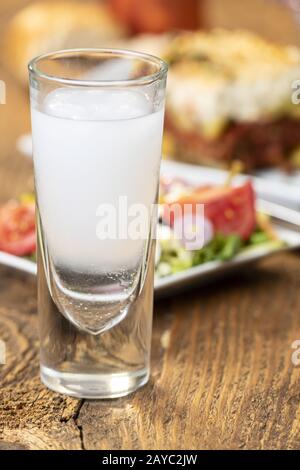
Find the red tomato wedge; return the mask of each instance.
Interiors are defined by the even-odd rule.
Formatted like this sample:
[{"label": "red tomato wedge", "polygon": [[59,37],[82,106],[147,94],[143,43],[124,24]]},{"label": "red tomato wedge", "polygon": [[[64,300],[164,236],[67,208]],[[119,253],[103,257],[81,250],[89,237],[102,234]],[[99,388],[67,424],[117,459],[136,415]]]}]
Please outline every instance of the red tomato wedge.
[{"label": "red tomato wedge", "polygon": [[35,208],[33,203],[20,203],[16,201],[10,201],[0,208],[0,250],[14,255],[21,256],[29,255],[35,252],[36,246],[35,221]]},{"label": "red tomato wedge", "polygon": [[225,235],[234,234],[240,235],[242,239],[248,239],[255,228],[256,223],[255,210],[255,197],[253,188],[251,182],[247,182],[243,185],[234,187],[216,186],[197,188],[190,193],[179,197],[179,198],[170,205],[166,204],[164,208],[163,215],[164,221],[172,226],[176,215],[176,210],[172,211],[172,204],[178,204],[182,209],[185,204],[189,204],[191,206],[186,206],[184,210],[195,212],[196,208],[196,204],[204,204],[204,214],[206,218],[210,220],[213,225],[215,231]]}]

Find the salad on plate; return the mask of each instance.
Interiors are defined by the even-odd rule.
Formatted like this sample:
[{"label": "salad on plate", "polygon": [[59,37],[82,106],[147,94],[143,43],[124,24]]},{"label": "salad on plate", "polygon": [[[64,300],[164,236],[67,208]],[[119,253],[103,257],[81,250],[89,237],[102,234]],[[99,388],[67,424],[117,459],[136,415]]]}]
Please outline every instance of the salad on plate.
[{"label": "salad on plate", "polygon": [[[267,215],[257,212],[255,206],[255,193],[250,180],[239,186],[232,185],[233,170],[224,185],[209,185],[195,186],[179,178],[161,178],[160,191],[160,221],[158,233],[158,252],[156,268],[156,276],[160,278],[212,261],[220,260],[225,262],[232,259],[239,253],[262,246],[275,249],[284,246],[284,242],[280,240],[273,227],[270,219]],[[176,237],[177,215],[175,210],[171,211],[174,203],[176,208],[181,207],[189,208],[184,214],[185,221],[180,220],[180,226],[186,221],[184,233],[192,231],[197,230],[197,203],[203,206],[202,222],[198,226],[203,232],[203,236],[199,237],[200,241],[199,246],[189,247],[187,239]],[[182,210],[178,217],[182,217]]]},{"label": "salad on plate", "polygon": [[[234,168],[223,185],[206,185],[196,186],[181,178],[162,176],[160,181],[159,220],[157,235],[156,260],[156,278],[162,278],[191,268],[195,266],[217,260],[225,262],[232,259],[241,252],[262,246],[274,249],[284,247],[284,243],[277,235],[268,216],[256,211],[255,204],[255,193],[250,180],[238,186],[232,184],[233,176],[238,172],[238,168]],[[35,261],[36,253],[35,210],[34,194],[24,194],[17,200],[10,200],[0,208],[0,251]],[[195,236],[191,245],[192,235],[197,235],[197,229],[202,231],[200,238]],[[197,211],[199,204],[203,208],[200,217]],[[185,229],[179,233],[178,227]],[[196,219],[202,217],[201,223]]]}]

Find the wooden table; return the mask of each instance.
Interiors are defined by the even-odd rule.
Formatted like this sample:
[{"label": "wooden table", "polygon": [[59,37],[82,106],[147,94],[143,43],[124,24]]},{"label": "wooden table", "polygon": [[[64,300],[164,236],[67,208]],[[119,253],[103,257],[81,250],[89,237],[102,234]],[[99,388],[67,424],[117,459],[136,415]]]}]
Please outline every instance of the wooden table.
[{"label": "wooden table", "polygon": [[[291,363],[291,343],[300,337],[300,259],[297,253],[277,256],[213,286],[205,287],[155,303],[152,352],[152,371],[150,383],[141,390],[129,397],[112,401],[96,401],[78,400],[59,395],[46,389],[39,381],[36,291],[35,279],[0,266],[0,338],[7,343],[7,364],[0,367],[0,448],[54,449],[207,449],[300,448],[300,370]],[[0,78],[7,83],[7,104],[0,107],[0,202],[32,187],[32,170],[30,161],[15,150],[15,138],[29,128],[27,95],[4,69],[0,67]]]},{"label": "wooden table", "polygon": [[300,448],[300,369],[293,366],[291,360],[291,343],[300,337],[300,258],[295,254],[276,257],[230,280],[164,301],[155,304],[152,352],[152,371],[150,383],[130,397],[108,401],[90,401],[67,398],[47,390],[39,381],[36,297],[35,280],[23,275],[18,275],[4,268],[0,268],[0,337],[7,342],[7,363],[2,369],[0,396],[0,448],[10,447],[36,449],[205,449]]}]

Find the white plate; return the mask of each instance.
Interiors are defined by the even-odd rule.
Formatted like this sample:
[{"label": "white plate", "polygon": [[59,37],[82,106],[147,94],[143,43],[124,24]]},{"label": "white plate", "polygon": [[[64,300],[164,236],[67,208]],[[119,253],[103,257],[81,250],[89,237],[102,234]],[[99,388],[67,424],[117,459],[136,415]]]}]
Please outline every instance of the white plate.
[{"label": "white plate", "polygon": [[[277,204],[265,201],[258,200],[257,206],[265,212],[273,217],[274,225],[280,239],[286,242],[286,246],[281,249],[276,249],[262,245],[248,250],[239,254],[229,261],[212,261],[166,277],[155,280],[155,292],[156,296],[162,296],[188,288],[196,284],[199,285],[211,280],[218,278],[236,270],[241,269],[246,265],[257,261],[261,259],[283,250],[300,248],[300,213]],[[162,171],[162,176],[179,177],[184,178],[194,184],[211,183],[217,184],[223,182],[227,174],[223,171],[170,162],[163,162]],[[0,252],[0,263],[31,274],[36,274],[36,264],[31,261],[8,254]],[[260,185],[255,178],[254,183],[261,196],[262,192],[258,190]],[[246,178],[244,176],[240,176],[235,179],[237,183]]]},{"label": "white plate", "polygon": [[[234,179],[238,184],[250,177],[254,185],[256,193],[259,198],[292,208],[296,210],[300,210],[300,172],[295,172],[291,174],[284,173],[282,170],[270,169],[262,171],[257,171],[255,176],[240,175]],[[199,185],[207,183],[221,184],[226,179],[227,171],[213,168],[199,166],[164,160],[162,163],[162,174],[174,177],[180,177]]]},{"label": "white plate", "polygon": [[229,261],[212,261],[166,277],[155,280],[155,292],[156,296],[165,296],[173,291],[178,292],[189,288],[196,285],[201,285],[205,283],[219,278],[225,275],[243,268],[245,266],[271,255],[288,250],[300,248],[300,232],[283,227],[274,222],[274,227],[281,240],[285,241],[288,246],[278,249],[276,249],[261,245],[242,252]]},{"label": "white plate", "polygon": [[[243,268],[244,266],[281,251],[300,248],[300,231],[295,230],[282,226],[277,223],[273,224],[280,238],[286,242],[287,246],[280,249],[275,249],[262,245],[248,250],[239,254],[229,261],[212,261],[166,277],[155,280],[155,292],[156,296],[163,296],[189,288],[196,284],[199,285],[204,283],[221,277],[229,273]],[[17,257],[6,253],[0,252],[0,263],[7,266],[35,275],[37,271],[36,263],[26,259]]]}]

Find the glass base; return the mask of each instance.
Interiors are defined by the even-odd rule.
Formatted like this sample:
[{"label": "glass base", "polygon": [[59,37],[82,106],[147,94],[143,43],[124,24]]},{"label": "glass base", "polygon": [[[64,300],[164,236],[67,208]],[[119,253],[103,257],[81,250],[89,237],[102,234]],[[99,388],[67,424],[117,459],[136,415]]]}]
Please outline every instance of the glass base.
[{"label": "glass base", "polygon": [[149,369],[143,369],[139,371],[123,373],[99,374],[86,374],[62,372],[57,371],[41,365],[40,373],[42,382],[50,389],[54,391],[78,398],[95,399],[110,399],[125,396],[133,392],[147,383],[149,378]]}]

